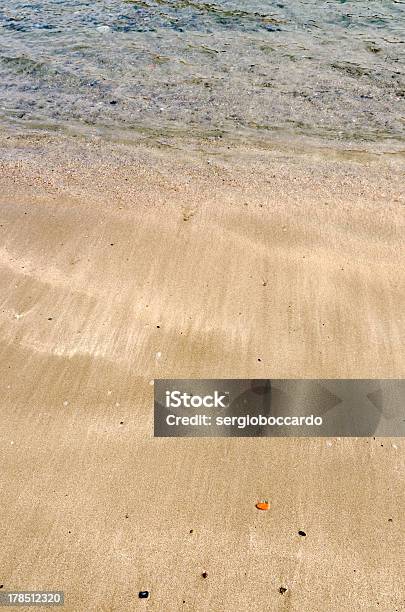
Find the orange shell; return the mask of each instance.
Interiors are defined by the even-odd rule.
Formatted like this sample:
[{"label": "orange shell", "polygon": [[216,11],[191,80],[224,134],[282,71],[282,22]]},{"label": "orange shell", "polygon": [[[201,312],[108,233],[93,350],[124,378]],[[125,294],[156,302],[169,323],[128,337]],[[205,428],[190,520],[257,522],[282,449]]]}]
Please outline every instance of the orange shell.
[{"label": "orange shell", "polygon": [[269,508],[269,502],[265,501],[266,502],[259,502],[256,504],[256,508],[260,510],[267,511]]}]

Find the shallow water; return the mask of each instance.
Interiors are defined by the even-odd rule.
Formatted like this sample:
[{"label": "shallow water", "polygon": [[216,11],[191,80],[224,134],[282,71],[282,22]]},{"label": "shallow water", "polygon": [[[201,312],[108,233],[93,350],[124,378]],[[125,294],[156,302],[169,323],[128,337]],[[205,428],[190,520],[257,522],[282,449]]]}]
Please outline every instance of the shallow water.
[{"label": "shallow water", "polygon": [[320,1],[316,0],[262,1],[220,0],[210,3],[199,0],[84,1],[76,0],[46,0],[39,2],[4,1],[0,2],[0,122],[19,126],[56,128],[74,126],[90,131],[121,128],[132,134],[172,135],[241,136],[245,139],[280,134],[313,136],[330,141],[373,142],[402,139],[404,131],[405,2],[397,0]]}]

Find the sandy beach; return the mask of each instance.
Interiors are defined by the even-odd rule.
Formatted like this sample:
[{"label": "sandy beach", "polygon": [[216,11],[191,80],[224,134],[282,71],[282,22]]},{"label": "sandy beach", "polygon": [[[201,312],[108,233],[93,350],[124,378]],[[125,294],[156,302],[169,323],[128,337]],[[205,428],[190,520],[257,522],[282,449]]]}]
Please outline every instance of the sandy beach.
[{"label": "sandy beach", "polygon": [[[153,378],[403,378],[404,224],[403,155],[279,143],[267,148],[232,147],[220,142],[193,149],[171,146],[151,147],[45,134],[19,136],[3,129],[0,139],[0,281],[1,285],[0,334],[1,441],[0,582],[4,590],[64,590],[67,610],[127,611],[132,609],[209,611],[280,610],[298,611],[353,610],[392,612],[405,610],[404,567],[404,442],[400,439],[153,439]],[[254,506],[259,498],[270,499],[271,510],[261,514]],[[151,592],[148,600],[137,599],[142,589]]]}]

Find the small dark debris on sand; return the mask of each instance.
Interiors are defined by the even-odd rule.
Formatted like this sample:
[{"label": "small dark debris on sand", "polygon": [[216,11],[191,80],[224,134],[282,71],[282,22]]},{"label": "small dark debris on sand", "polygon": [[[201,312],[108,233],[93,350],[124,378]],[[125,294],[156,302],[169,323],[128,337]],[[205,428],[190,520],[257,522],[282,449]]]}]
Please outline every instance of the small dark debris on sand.
[{"label": "small dark debris on sand", "polygon": [[299,530],[298,533],[300,536],[304,537],[306,536],[306,532],[305,532],[301,530]]},{"label": "small dark debris on sand", "polygon": [[147,599],[149,596],[149,591],[140,591],[138,595],[139,598],[142,599]]},{"label": "small dark debris on sand", "polygon": [[205,580],[208,576],[208,574],[205,570],[202,574],[202,576]]},{"label": "small dark debris on sand", "polygon": [[283,594],[287,591],[287,588],[282,586],[279,589],[280,594],[284,595]]}]

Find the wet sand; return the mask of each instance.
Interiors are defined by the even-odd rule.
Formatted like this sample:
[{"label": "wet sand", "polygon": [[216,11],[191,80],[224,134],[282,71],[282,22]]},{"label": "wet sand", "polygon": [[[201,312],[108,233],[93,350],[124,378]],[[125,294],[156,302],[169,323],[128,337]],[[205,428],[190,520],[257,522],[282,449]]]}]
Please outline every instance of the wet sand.
[{"label": "wet sand", "polygon": [[[189,151],[174,147],[150,148],[44,135],[20,137],[4,133],[0,137],[0,273],[1,295],[0,324],[0,480],[2,495],[0,514],[0,582],[5,590],[64,589],[67,610],[149,610],[242,611],[252,609],[290,611],[360,610],[393,612],[404,609],[404,442],[400,439],[153,439],[152,378],[264,378],[403,378],[404,230],[403,157],[281,145],[268,150],[236,149],[219,144]],[[269,512],[258,512],[254,504],[263,497],[272,503]],[[151,591],[149,600],[138,600],[140,590]]]}]

